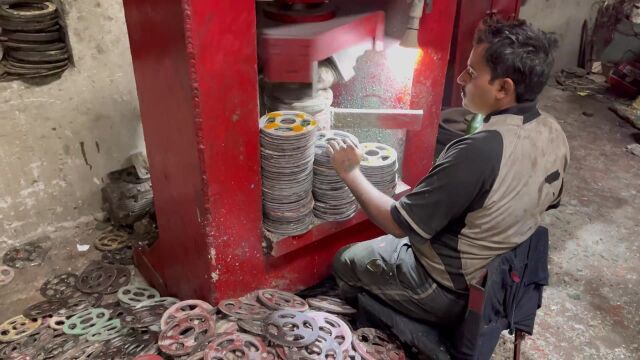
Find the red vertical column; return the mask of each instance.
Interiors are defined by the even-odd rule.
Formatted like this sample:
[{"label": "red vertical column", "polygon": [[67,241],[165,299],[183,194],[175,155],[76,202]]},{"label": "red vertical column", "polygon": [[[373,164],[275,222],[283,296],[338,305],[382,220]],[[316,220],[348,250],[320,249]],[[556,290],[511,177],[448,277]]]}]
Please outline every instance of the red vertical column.
[{"label": "red vertical column", "polygon": [[[167,293],[183,298],[199,298],[211,301],[216,300],[218,287],[226,281],[251,281],[251,274],[243,268],[238,259],[255,257],[263,263],[261,248],[261,207],[259,166],[258,103],[255,4],[254,0],[125,0],[124,4],[139,100],[154,189],[154,197],[161,237],[152,248],[136,254],[136,263],[147,279]],[[226,279],[231,273],[234,279]]]},{"label": "red vertical column", "polygon": [[456,1],[433,0],[432,11],[424,15],[421,20],[419,36],[419,43],[423,52],[416,69],[413,84],[411,107],[424,110],[424,116],[421,130],[407,131],[403,165],[403,179],[408,185],[413,186],[424,176],[431,167],[435,146],[445,81],[457,4]]}]

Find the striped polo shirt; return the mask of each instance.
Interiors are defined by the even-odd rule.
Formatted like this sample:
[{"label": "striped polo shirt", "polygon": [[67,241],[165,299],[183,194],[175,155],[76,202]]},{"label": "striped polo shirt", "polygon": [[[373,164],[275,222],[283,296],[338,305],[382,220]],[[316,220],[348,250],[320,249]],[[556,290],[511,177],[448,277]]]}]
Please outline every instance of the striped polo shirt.
[{"label": "striped polo shirt", "polygon": [[487,116],[482,131],[456,140],[449,144],[427,176],[419,182],[413,191],[398,201],[391,209],[393,218],[408,235],[416,257],[438,283],[453,290],[464,291],[483,274],[484,269],[493,258],[508,251],[527,239],[540,224],[542,215],[548,208],[558,204],[562,192],[563,180],[569,161],[569,146],[563,130],[551,115],[539,112],[535,103],[523,103]]}]

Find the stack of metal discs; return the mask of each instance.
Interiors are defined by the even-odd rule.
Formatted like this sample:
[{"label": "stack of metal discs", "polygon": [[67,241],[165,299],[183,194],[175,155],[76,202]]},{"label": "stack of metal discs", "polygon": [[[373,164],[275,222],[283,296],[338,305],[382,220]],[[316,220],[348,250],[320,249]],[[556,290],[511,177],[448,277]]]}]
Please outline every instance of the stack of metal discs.
[{"label": "stack of metal discs", "polygon": [[333,130],[327,130],[325,131],[319,131],[316,138],[315,151],[313,186],[314,205],[313,212],[318,219],[330,221],[336,221],[345,220],[353,216],[356,212],[358,208],[357,202],[351,192],[338,175],[331,164],[330,157],[326,150],[328,146],[328,142],[333,140],[350,139],[354,144],[359,145],[358,139],[353,135],[343,131]]},{"label": "stack of metal discs", "polygon": [[397,161],[398,157],[396,151],[388,145],[377,143],[364,143],[360,145],[363,152],[363,159],[361,163],[361,170],[363,174],[377,189],[390,196],[394,194],[397,186],[397,173],[398,165]]},{"label": "stack of metal discs", "polygon": [[0,5],[0,39],[4,54],[0,69],[0,80],[8,80],[56,75],[61,73],[69,67],[69,53],[59,15],[59,11],[54,3],[50,2],[34,0],[18,0]]},{"label": "stack of metal discs", "polygon": [[[270,111],[280,111],[285,110],[296,111],[300,111],[311,115],[317,122],[319,130],[328,130],[331,126],[331,112],[330,108],[333,101],[333,93],[331,89],[325,89],[317,90],[314,95],[305,98],[297,99],[293,93],[273,88],[267,93],[266,102]],[[301,90],[299,93],[304,94]]]},{"label": "stack of metal discs", "polygon": [[264,228],[268,231],[275,234],[288,236],[304,233],[311,227],[313,220],[312,176],[314,156],[314,147],[317,123],[310,115],[301,112],[289,111],[283,111],[268,114],[260,119],[263,196]]}]

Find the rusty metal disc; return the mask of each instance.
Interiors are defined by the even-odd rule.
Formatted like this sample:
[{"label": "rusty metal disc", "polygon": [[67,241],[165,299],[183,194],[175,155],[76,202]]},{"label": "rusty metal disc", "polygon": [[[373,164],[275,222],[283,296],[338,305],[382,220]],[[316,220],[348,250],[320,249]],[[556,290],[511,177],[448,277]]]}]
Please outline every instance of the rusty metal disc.
[{"label": "rusty metal disc", "polygon": [[216,322],[216,328],[215,330],[216,334],[227,333],[234,333],[239,331],[239,327],[237,322],[227,319],[217,319]]},{"label": "rusty metal disc", "polygon": [[346,315],[350,315],[354,314],[358,311],[347,304],[347,303],[340,299],[327,296],[320,296],[306,299],[307,303],[311,306],[319,310],[334,314]]},{"label": "rusty metal disc", "polygon": [[24,79],[25,78],[31,78],[40,77],[53,76],[58,75],[65,71],[69,68],[69,64],[68,64],[62,68],[52,69],[45,72],[40,72],[36,74],[21,75],[20,78]]},{"label": "rusty metal disc", "polygon": [[6,19],[0,17],[0,28],[12,31],[24,32],[37,31],[44,31],[48,32],[59,24],[58,19],[48,20],[41,22],[24,22]]},{"label": "rusty metal disc", "polygon": [[273,313],[264,321],[263,332],[267,338],[275,343],[285,346],[292,347],[303,347],[312,343],[319,337],[319,330],[317,322],[312,318],[302,313],[294,311],[282,310]]},{"label": "rusty metal disc", "polygon": [[241,333],[224,333],[217,336],[208,346],[204,354],[204,360],[212,360],[227,359],[231,358],[239,360],[264,360],[263,354],[267,354],[267,346],[260,338]]},{"label": "rusty metal disc", "polygon": [[38,318],[42,318],[56,314],[57,312],[65,306],[65,302],[62,300],[45,300],[32,305],[23,310],[23,316],[30,319]]},{"label": "rusty metal disc", "polygon": [[209,304],[203,301],[197,300],[186,300],[173,305],[169,308],[162,317],[161,322],[161,329],[165,329],[172,322],[182,317],[189,315],[203,314],[207,314],[211,316],[215,316],[215,308]]},{"label": "rusty metal disc", "polygon": [[117,265],[125,265],[123,266],[133,265],[133,246],[128,246],[116,250],[108,251],[104,251],[101,257],[103,262],[110,264]]},{"label": "rusty metal disc", "polygon": [[77,346],[80,340],[78,337],[68,335],[61,331],[55,331],[52,339],[47,342],[38,352],[38,359],[50,359],[58,356],[67,352],[76,346]]},{"label": "rusty metal disc", "polygon": [[266,289],[258,291],[258,300],[266,307],[273,310],[281,310],[296,311],[300,312],[308,310],[309,306],[305,300],[291,293],[286,292],[274,289]]},{"label": "rusty metal disc", "polygon": [[0,285],[5,285],[9,283],[13,280],[15,273],[13,269],[7,266],[0,266]]},{"label": "rusty metal disc", "polygon": [[134,309],[130,312],[131,316],[126,318],[125,325],[131,327],[150,327],[155,325],[159,326],[161,319],[163,315],[167,310],[166,306],[160,305],[154,305],[150,306],[139,308]]},{"label": "rusty metal disc", "polygon": [[136,306],[136,308],[140,308],[149,306],[162,305],[166,307],[168,310],[172,306],[180,302],[180,300],[176,298],[170,297],[159,297],[161,298],[157,298],[144,301]]},{"label": "rusty metal disc", "polygon": [[57,42],[45,44],[33,43],[14,41],[5,41],[0,43],[4,46],[5,49],[9,49],[8,51],[12,51],[10,49],[23,49],[29,51],[52,51],[66,49],[66,43]]},{"label": "rusty metal disc", "polygon": [[376,329],[370,328],[362,328],[353,333],[353,345],[357,352],[366,360],[405,360],[405,355],[403,350],[399,343],[393,340],[386,334]]},{"label": "rusty metal disc", "polygon": [[43,246],[35,242],[29,242],[22,245],[14,247],[6,251],[3,256],[3,263],[7,266],[19,269],[29,265],[37,265],[41,264],[48,250]]},{"label": "rusty metal disc", "polygon": [[228,299],[222,301],[217,305],[220,311],[229,316],[237,319],[254,320],[260,320],[266,318],[272,311],[261,305],[256,302],[245,302],[238,299]]},{"label": "rusty metal disc", "polygon": [[340,345],[331,338],[321,333],[316,340],[311,344],[304,347],[292,348],[285,348],[285,352],[288,360],[305,360],[324,359],[343,360],[343,352]]},{"label": "rusty metal disc", "polygon": [[70,273],[62,273],[64,274],[57,275],[45,281],[40,288],[40,294],[47,299],[56,300],[68,298],[79,292],[76,287],[76,283],[78,278],[76,274]]},{"label": "rusty metal disc", "polygon": [[189,354],[202,342],[207,340],[215,335],[215,321],[211,315],[204,313],[184,316],[170,323],[160,334],[158,344],[161,350],[166,353],[173,356],[180,356]]},{"label": "rusty metal disc", "polygon": [[10,32],[3,31],[2,36],[10,40],[15,41],[41,42],[46,42],[55,41],[60,39],[61,35],[59,31],[47,32],[26,33],[20,32]]},{"label": "rusty metal disc", "polygon": [[259,335],[264,335],[263,332],[263,321],[259,320],[240,320],[236,323],[240,328],[248,332]]},{"label": "rusty metal disc", "polygon": [[118,336],[122,333],[124,329],[119,319],[112,319],[97,325],[89,331],[86,335],[87,340],[92,341],[103,341],[108,340],[114,338]]},{"label": "rusty metal disc", "polygon": [[98,250],[103,251],[111,251],[116,250],[127,247],[130,243],[128,234],[121,232],[108,232],[101,235],[95,240],[94,245]]},{"label": "rusty metal disc", "polygon": [[37,330],[42,323],[42,319],[28,319],[21,315],[20,315],[5,321],[5,322],[0,325],[0,342],[8,342],[13,341],[28,335]]},{"label": "rusty metal disc", "polygon": [[88,265],[79,276],[77,284],[77,288],[84,293],[103,293],[114,281],[118,274],[117,269],[113,266],[107,264],[97,263],[93,263]]},{"label": "rusty metal disc", "polygon": [[84,335],[89,333],[93,330],[101,327],[109,318],[109,311],[102,308],[92,308],[75,315],[68,320],[63,327],[63,331],[67,334],[72,335]]},{"label": "rusty metal disc", "polygon": [[83,342],[70,349],[70,350],[60,355],[56,360],[90,360],[94,354],[96,354],[100,352],[103,346],[103,343],[97,342]]},{"label": "rusty metal disc", "polygon": [[63,317],[54,316],[49,319],[49,320],[47,324],[49,327],[55,330],[61,330],[68,319],[69,318]]},{"label": "rusty metal disc", "polygon": [[310,311],[305,313],[313,318],[318,324],[320,333],[328,339],[333,339],[340,347],[340,352],[342,353],[346,352],[350,349],[352,342],[352,331],[348,324],[334,315],[323,312]]},{"label": "rusty metal disc", "polygon": [[54,316],[65,317],[72,316],[89,309],[99,304],[102,300],[102,294],[87,294],[79,293],[65,300],[65,306],[54,314]]},{"label": "rusty metal disc", "polygon": [[13,59],[9,54],[6,59],[0,65],[7,66],[7,64],[15,68],[22,69],[28,69],[51,70],[55,70],[68,67],[69,66],[69,62],[65,60],[60,62],[52,63],[31,63]]},{"label": "rusty metal disc", "polygon": [[36,21],[39,19],[49,17],[53,15],[57,15],[57,8],[54,3],[35,0],[21,0],[17,1],[12,1],[11,3],[0,5],[0,15],[11,18]]},{"label": "rusty metal disc", "polygon": [[128,285],[130,281],[131,277],[131,271],[126,266],[114,265],[113,266],[116,270],[116,276],[112,283],[108,287],[101,292],[104,294],[111,294],[117,292],[119,289]]},{"label": "rusty metal disc", "polygon": [[145,301],[157,298],[161,297],[160,296],[159,292],[151,287],[138,285],[130,285],[120,288],[118,291],[117,296],[121,303],[128,306],[133,307]]}]

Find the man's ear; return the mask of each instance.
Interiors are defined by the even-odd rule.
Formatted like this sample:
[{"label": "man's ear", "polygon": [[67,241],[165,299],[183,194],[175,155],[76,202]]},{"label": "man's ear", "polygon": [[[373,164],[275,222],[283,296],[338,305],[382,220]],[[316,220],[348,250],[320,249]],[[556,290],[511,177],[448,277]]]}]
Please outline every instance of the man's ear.
[{"label": "man's ear", "polygon": [[516,98],[516,92],[515,83],[509,78],[503,78],[496,80],[498,86],[498,90],[496,95],[499,100],[506,99],[511,97]]}]

